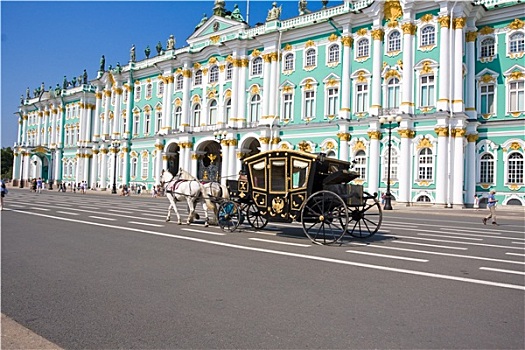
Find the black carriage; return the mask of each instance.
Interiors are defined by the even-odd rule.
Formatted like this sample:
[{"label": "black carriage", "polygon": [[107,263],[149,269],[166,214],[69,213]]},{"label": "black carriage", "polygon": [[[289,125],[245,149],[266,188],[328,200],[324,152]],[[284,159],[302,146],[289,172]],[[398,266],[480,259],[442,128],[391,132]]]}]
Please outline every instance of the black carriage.
[{"label": "black carriage", "polygon": [[364,238],[370,237],[379,230],[382,220],[382,210],[377,199],[377,194],[372,195],[363,191],[363,185],[349,183],[360,175],[351,169],[351,163],[327,157],[323,154],[314,154],[285,149],[280,149],[259,153],[243,160],[243,171],[237,180],[227,180],[231,200],[221,203],[218,212],[218,224],[224,230],[234,231],[246,219],[250,225],[257,229],[264,228],[269,221],[284,222],[297,221],[301,223],[305,234],[315,243],[328,244],[340,241],[347,232],[353,237]]}]

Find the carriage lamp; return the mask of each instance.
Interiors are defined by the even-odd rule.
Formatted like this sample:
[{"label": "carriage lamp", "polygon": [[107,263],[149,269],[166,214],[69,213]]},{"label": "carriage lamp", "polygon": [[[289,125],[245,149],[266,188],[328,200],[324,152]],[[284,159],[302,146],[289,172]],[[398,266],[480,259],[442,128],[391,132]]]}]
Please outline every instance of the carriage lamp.
[{"label": "carriage lamp", "polygon": [[221,131],[223,132],[219,131],[215,131],[213,134],[215,139],[219,141],[221,141],[226,138],[226,137],[228,133],[226,130]]},{"label": "carriage lamp", "polygon": [[395,117],[390,115],[387,117],[382,117],[378,120],[383,126],[388,129],[388,148],[387,183],[387,187],[385,195],[384,210],[393,210],[391,203],[392,196],[391,191],[390,185],[391,179],[391,141],[392,129],[398,127],[402,120],[401,116]]},{"label": "carriage lamp", "polygon": [[111,193],[113,194],[117,194],[116,180],[117,176],[117,158],[118,148],[120,144],[120,141],[116,140],[115,140],[111,142],[112,149],[113,147],[112,151],[114,154],[114,162],[113,181],[112,189]]}]

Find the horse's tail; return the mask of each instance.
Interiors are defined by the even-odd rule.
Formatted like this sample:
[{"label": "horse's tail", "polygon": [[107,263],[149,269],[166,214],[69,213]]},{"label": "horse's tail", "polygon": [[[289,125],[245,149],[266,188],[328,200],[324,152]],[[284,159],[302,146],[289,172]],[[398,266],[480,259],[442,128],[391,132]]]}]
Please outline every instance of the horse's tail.
[{"label": "horse's tail", "polygon": [[224,199],[228,199],[228,200],[230,199],[230,195],[229,190],[227,186],[221,184],[222,196]]}]

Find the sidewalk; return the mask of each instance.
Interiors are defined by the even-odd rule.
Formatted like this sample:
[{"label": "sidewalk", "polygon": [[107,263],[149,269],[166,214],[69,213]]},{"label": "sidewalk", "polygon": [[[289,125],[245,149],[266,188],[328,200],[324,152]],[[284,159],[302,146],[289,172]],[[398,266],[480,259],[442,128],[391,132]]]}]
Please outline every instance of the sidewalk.
[{"label": "sidewalk", "polygon": [[54,349],[59,350],[61,348],[26,328],[2,313],[1,316],[1,349],[7,349],[11,350],[20,349],[47,349],[49,350]]}]

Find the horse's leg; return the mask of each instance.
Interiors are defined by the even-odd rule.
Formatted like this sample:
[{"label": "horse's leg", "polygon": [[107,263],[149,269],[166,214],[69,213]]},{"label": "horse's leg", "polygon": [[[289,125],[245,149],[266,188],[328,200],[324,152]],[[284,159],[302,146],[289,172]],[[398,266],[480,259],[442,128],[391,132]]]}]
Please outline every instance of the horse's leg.
[{"label": "horse's leg", "polygon": [[195,205],[193,199],[189,197],[187,197],[187,203],[189,210],[189,214],[187,220],[187,224],[189,225],[194,221],[195,209]]},{"label": "horse's leg", "polygon": [[203,208],[205,215],[205,222],[204,226],[207,227],[209,226],[209,223],[208,210],[206,202],[203,203]]},{"label": "horse's leg", "polygon": [[177,224],[181,224],[181,221],[180,216],[178,212],[174,197],[173,196],[171,193],[168,193],[167,196],[170,202],[170,205],[168,209],[168,217],[167,215],[166,221],[170,221],[171,214],[171,210],[173,207],[173,210],[175,213],[177,217]]}]

